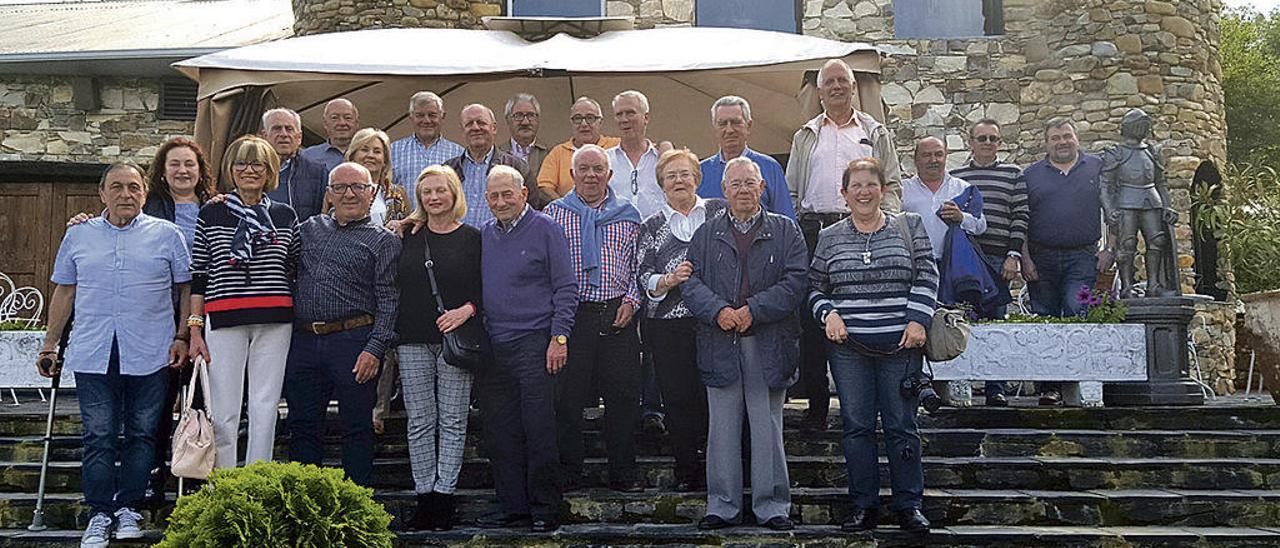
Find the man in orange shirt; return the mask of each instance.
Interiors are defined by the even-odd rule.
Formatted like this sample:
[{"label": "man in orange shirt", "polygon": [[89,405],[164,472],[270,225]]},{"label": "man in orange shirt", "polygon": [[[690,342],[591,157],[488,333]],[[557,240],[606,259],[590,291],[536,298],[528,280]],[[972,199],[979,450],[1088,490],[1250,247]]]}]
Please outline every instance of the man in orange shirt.
[{"label": "man in orange shirt", "polygon": [[537,176],[538,187],[549,200],[561,198],[574,188],[573,180],[570,172],[573,152],[585,144],[595,144],[606,149],[620,145],[620,138],[605,136],[601,133],[603,120],[601,106],[594,100],[585,96],[577,99],[570,109],[570,120],[573,131],[571,139],[556,146],[549,151]]}]

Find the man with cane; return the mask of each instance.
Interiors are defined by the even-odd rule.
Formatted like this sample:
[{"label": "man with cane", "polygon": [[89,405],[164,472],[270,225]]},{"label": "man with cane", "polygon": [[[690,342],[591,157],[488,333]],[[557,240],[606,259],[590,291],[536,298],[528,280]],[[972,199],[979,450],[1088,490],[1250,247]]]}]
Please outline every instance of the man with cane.
[{"label": "man with cane", "polygon": [[[99,195],[106,208],[101,216],[69,228],[59,248],[51,279],[57,285],[51,299],[47,335],[36,364],[42,376],[53,377],[61,371],[44,366],[59,353],[55,349],[67,324],[74,303],[77,324],[65,352],[66,368],[76,374],[77,392],[83,424],[82,483],[91,518],[82,538],[81,548],[107,547],[113,528],[117,539],[140,538],[138,503],[143,498],[154,456],[157,425],[162,412],[167,381],[164,367],[180,368],[187,353],[187,327],[175,324],[172,295],[175,289],[181,294],[179,318],[187,316],[190,259],[183,236],[175,224],[141,213],[148,187],[142,169],[128,162],[109,165],[99,182]],[[117,437],[123,424],[123,441]]]}]

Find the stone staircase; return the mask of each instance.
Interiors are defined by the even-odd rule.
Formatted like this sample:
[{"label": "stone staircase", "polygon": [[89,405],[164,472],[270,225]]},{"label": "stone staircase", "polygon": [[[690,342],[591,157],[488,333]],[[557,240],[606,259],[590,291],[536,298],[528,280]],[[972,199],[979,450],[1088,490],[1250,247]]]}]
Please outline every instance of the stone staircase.
[{"label": "stone staircase", "polygon": [[[837,418],[824,433],[802,433],[789,427],[785,436],[793,486],[793,517],[802,525],[793,532],[779,533],[749,526],[706,534],[692,525],[705,513],[705,494],[673,492],[672,460],[664,439],[644,435],[640,443],[641,469],[649,488],[643,493],[621,494],[604,488],[604,450],[596,419],[587,421],[588,486],[566,495],[565,526],[555,535],[538,535],[521,530],[479,530],[464,525],[490,509],[493,495],[487,462],[470,442],[460,484],[460,511],[464,526],[448,533],[401,533],[402,546],[483,544],[598,545],[808,545],[1107,546],[1280,546],[1280,407],[1234,399],[1196,408],[1006,409],[947,409],[921,420],[925,459],[925,513],[936,527],[926,538],[904,536],[892,527],[857,535],[843,534],[835,527],[848,511]],[[78,530],[87,519],[79,490],[79,421],[74,400],[62,402],[56,424],[45,519],[51,530],[36,534],[25,531],[35,504],[45,409],[37,402],[0,410],[0,547],[78,546]],[[379,440],[375,468],[376,496],[394,517],[393,528],[412,513],[414,501],[402,416],[392,416]],[[167,509],[146,511],[147,541],[157,541]],[[329,447],[332,464],[338,464],[336,436]],[[799,419],[799,409],[787,409],[787,425]],[[283,441],[276,455],[288,455]]]}]

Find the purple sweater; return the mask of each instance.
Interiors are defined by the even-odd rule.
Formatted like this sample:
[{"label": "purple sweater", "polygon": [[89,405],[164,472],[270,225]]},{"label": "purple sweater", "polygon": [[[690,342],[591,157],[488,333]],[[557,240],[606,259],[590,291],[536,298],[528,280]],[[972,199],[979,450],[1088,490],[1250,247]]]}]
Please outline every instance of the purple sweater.
[{"label": "purple sweater", "polygon": [[578,287],[563,229],[546,215],[529,209],[510,233],[503,233],[494,221],[487,222],[482,231],[482,281],[486,326],[493,342],[508,342],[541,330],[549,330],[551,336],[570,335],[578,302]]}]

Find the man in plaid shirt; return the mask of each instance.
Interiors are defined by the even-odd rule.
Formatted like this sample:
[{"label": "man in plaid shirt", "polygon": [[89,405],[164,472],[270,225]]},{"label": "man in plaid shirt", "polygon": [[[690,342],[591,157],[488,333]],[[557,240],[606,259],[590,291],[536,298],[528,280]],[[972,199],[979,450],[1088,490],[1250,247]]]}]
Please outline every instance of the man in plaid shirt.
[{"label": "man in plaid shirt", "polygon": [[579,287],[579,301],[573,330],[568,341],[568,358],[564,370],[557,376],[556,401],[559,448],[568,490],[582,484],[584,450],[582,432],[582,409],[595,384],[605,400],[605,438],[609,463],[609,487],[622,492],[639,492],[644,486],[636,476],[635,428],[638,421],[641,380],[639,338],[633,316],[639,305],[635,256],[640,217],[635,207],[611,193],[608,183],[612,174],[606,150],[594,145],[584,145],[573,154],[571,169],[575,190],[548,205],[544,212],[564,228]]}]

